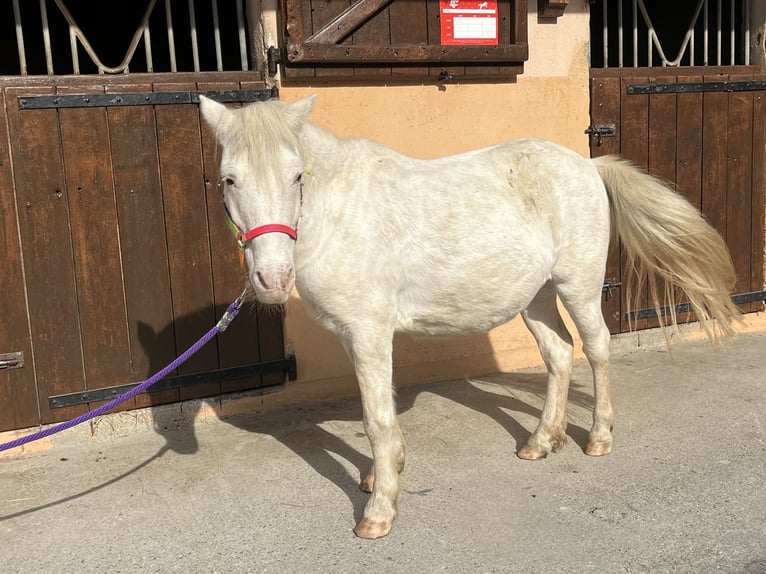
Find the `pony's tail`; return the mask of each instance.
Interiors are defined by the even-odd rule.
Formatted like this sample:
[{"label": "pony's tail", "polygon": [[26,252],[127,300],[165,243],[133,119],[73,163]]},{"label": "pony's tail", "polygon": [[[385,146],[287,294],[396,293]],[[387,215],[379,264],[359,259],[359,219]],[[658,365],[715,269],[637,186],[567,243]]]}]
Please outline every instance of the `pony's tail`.
[{"label": "pony's tail", "polygon": [[640,170],[628,162],[614,156],[605,156],[592,160],[609,194],[613,225],[621,239],[627,262],[626,279],[626,295],[629,307],[638,308],[638,295],[648,286],[651,301],[661,325],[665,326],[661,306],[668,306],[672,325],[676,324],[676,298],[679,291],[685,294],[708,338],[715,344],[718,334],[726,336],[734,333],[733,322],[741,319],[741,313],[731,299],[736,280],[733,264],[726,244],[714,228],[707,223],[697,209],[674,190],[660,180]]}]

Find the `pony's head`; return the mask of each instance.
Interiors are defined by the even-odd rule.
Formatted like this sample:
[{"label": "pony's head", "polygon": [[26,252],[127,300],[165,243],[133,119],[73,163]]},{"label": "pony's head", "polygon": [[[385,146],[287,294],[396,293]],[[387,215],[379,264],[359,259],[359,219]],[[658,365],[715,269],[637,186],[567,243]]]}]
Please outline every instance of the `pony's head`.
[{"label": "pony's head", "polygon": [[299,138],[316,99],[313,95],[291,104],[275,100],[253,103],[241,108],[231,108],[200,95],[201,116],[212,129],[222,149],[220,175],[226,212],[244,255],[250,282],[258,300],[264,303],[284,304],[289,297],[295,281],[293,256],[302,199],[302,179],[305,168]]}]

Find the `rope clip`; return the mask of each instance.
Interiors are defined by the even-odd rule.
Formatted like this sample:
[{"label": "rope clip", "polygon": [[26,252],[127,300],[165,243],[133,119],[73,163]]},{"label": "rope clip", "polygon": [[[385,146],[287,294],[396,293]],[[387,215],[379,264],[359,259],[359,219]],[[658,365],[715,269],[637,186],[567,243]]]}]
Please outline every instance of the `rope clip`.
[{"label": "rope clip", "polygon": [[231,322],[237,315],[244,301],[249,290],[249,282],[240,295],[229,307],[218,322],[216,326],[218,331],[222,332],[226,330]]}]

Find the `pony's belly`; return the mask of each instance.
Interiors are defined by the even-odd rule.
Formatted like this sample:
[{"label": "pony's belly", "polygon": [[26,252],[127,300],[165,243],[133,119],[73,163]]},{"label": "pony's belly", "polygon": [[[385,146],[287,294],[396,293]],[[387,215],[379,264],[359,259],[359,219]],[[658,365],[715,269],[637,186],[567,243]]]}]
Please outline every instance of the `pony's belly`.
[{"label": "pony's belly", "polygon": [[486,332],[509,321],[519,313],[518,312],[478,318],[473,314],[449,316],[447,321],[432,316],[415,318],[399,317],[397,321],[396,331],[416,335],[424,335],[438,337],[446,337],[466,335]]},{"label": "pony's belly", "polygon": [[[418,281],[412,281],[400,287],[397,301],[396,330],[408,333],[438,336],[460,335],[486,332],[509,321],[526,308],[545,283],[550,279],[550,266],[527,257],[511,269],[496,265],[490,268],[477,268],[472,272],[433,274]],[[517,269],[535,270],[520,274]]]},{"label": "pony's belly", "polygon": [[400,303],[396,326],[397,331],[415,334],[434,336],[452,336],[486,332],[509,321],[526,308],[540,287],[536,285],[515,293],[505,293],[501,296],[484,299],[468,298],[458,301],[452,301],[447,297],[424,304],[422,298],[417,305],[413,305],[413,301]]}]

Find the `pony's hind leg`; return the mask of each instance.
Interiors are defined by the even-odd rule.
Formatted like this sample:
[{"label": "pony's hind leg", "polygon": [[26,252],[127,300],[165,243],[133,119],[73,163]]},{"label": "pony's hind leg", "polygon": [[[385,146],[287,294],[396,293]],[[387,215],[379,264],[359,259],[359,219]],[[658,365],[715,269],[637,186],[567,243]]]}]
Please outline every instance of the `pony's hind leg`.
[{"label": "pony's hind leg", "polygon": [[366,477],[361,481],[360,488],[371,493],[362,516],[353,531],[362,538],[378,538],[388,534],[396,516],[400,485],[399,473],[403,470],[405,458],[405,443],[397,421],[392,382],[393,331],[380,332],[379,328],[363,329],[351,329],[344,339],[344,345],[352,360],[361,393],[364,427],[372,449],[373,465]]},{"label": "pony's hind leg", "polygon": [[567,285],[558,285],[558,292],[577,329],[583,344],[583,350],[592,368],[595,400],[593,415],[593,424],[589,433],[588,442],[585,451],[588,455],[598,456],[610,453],[612,449],[612,430],[614,418],[610,395],[609,366],[609,348],[611,336],[604,320],[601,305],[601,290],[599,284],[590,289],[571,288]]},{"label": "pony's hind leg", "polygon": [[543,409],[538,426],[517,454],[522,459],[534,460],[542,458],[562,447],[566,441],[566,429],[567,417],[566,413],[567,397],[572,365],[573,346],[571,336],[563,322],[557,308],[555,291],[549,282],[541,290],[522,314],[524,322],[535,338],[548,371],[547,392]]}]

